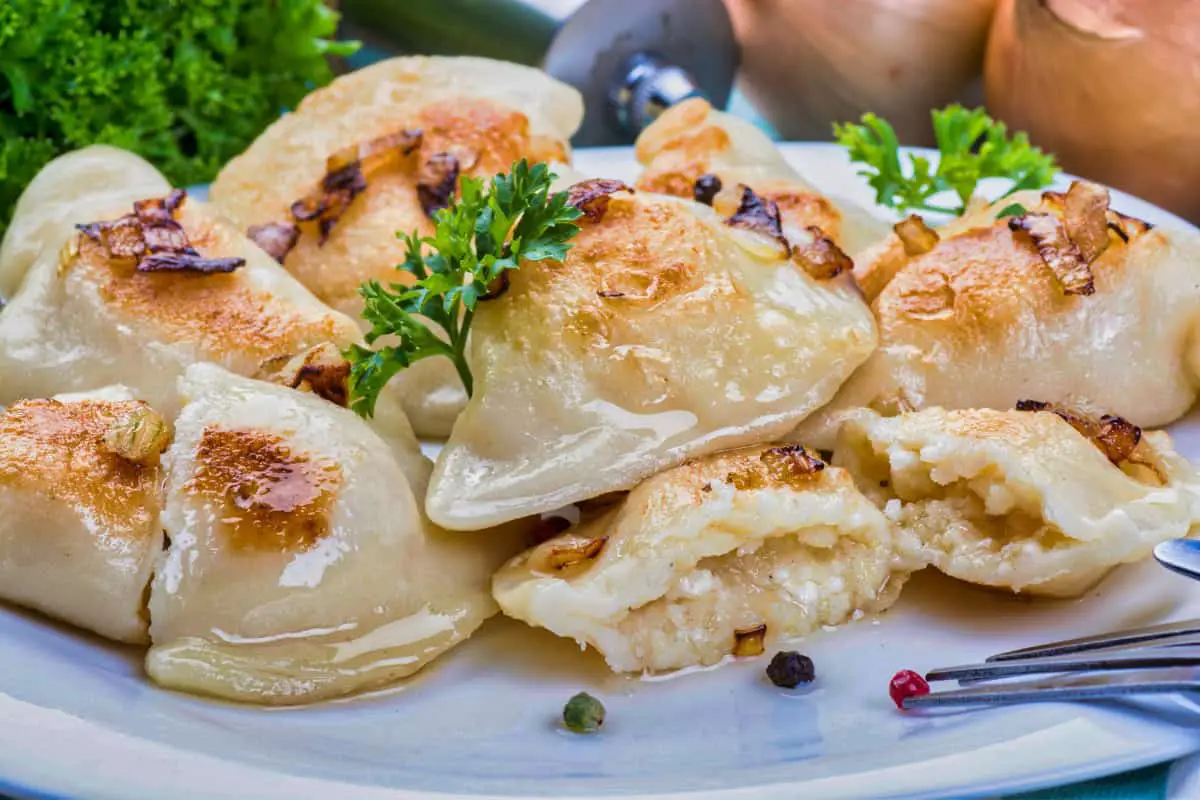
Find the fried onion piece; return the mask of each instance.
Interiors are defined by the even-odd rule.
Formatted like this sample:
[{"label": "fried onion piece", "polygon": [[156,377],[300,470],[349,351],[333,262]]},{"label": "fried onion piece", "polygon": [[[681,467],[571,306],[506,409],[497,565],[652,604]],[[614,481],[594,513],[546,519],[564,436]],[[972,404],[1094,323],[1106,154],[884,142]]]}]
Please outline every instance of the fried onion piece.
[{"label": "fried onion piece", "polygon": [[808,226],[801,231],[796,241],[791,243],[790,251],[791,259],[815,280],[827,280],[853,268],[853,263],[850,257],[817,226]]},{"label": "fried onion piece", "polygon": [[1123,418],[1115,415],[1105,415],[1097,419],[1081,412],[1046,402],[1031,400],[1019,400],[1015,408],[1020,411],[1045,412],[1054,413],[1069,424],[1101,450],[1111,463],[1118,465],[1132,457],[1142,437],[1141,429]]},{"label": "fried onion piece", "polygon": [[535,571],[552,574],[583,565],[598,557],[608,540],[607,534],[594,538],[571,534],[565,534],[550,540],[538,547],[531,557],[530,564]]},{"label": "fried onion piece", "polygon": [[436,212],[447,207],[455,192],[460,171],[459,160],[453,155],[446,152],[432,154],[420,167],[418,173],[417,191],[419,202],[426,216],[432,219]]},{"label": "fried onion piece", "polygon": [[1137,236],[1153,229],[1154,225],[1139,219],[1122,214],[1109,208],[1106,213],[1107,227],[1126,243]]},{"label": "fried onion piece", "polygon": [[1008,225],[1012,231],[1024,231],[1032,241],[1043,261],[1052,270],[1066,295],[1092,295],[1095,291],[1093,276],[1079,248],[1069,237],[1061,221],[1052,214],[1027,214],[1009,218]]},{"label": "fried onion piece", "polygon": [[257,378],[298,390],[313,393],[339,406],[346,407],[348,403],[350,365],[336,345],[327,342],[291,357],[285,356],[269,360],[260,366]]},{"label": "fried onion piece", "polygon": [[772,200],[759,196],[748,186],[743,184],[738,187],[742,193],[737,211],[724,221],[727,225],[752,231],[768,236],[783,246],[785,251],[790,251],[790,246],[782,231],[781,215],[777,204]]},{"label": "fried onion piece", "polygon": [[278,262],[282,264],[290,251],[295,247],[300,235],[299,227],[293,223],[284,222],[250,226],[247,231],[247,236],[264,251]]},{"label": "fried onion piece", "polygon": [[895,224],[893,229],[901,241],[906,255],[910,257],[918,256],[929,252],[936,246],[940,239],[936,231],[928,227],[921,216],[914,214]]},{"label": "fried onion piece", "polygon": [[205,258],[197,254],[183,253],[154,253],[139,260],[135,269],[140,273],[157,272],[192,272],[208,274],[230,273],[245,265],[245,260],[239,257],[217,258]]},{"label": "fried onion piece", "polygon": [[403,158],[418,148],[422,140],[422,131],[404,130],[338,150],[326,159],[326,171],[318,190],[294,202],[289,209],[296,222],[316,222],[320,235],[319,244],[324,244],[336,224],[358,195],[365,191],[368,185],[367,176],[401,164]]},{"label": "fried onion piece", "polygon": [[598,223],[603,219],[608,207],[610,195],[623,191],[634,193],[634,189],[623,182],[618,180],[602,179],[597,178],[581,181],[571,186],[568,190],[568,203],[581,211],[586,219],[593,223]]},{"label": "fried onion piece", "polygon": [[177,188],[165,197],[134,202],[134,213],[109,221],[80,224],[75,226],[83,235],[101,244],[105,249],[109,258],[121,260],[134,259],[136,272],[193,272],[206,274],[231,272],[246,264],[243,258],[204,258],[193,248],[183,227],[173,216],[186,198],[186,192]]},{"label": "fried onion piece", "polygon": [[1078,248],[1085,262],[1091,264],[1103,254],[1110,244],[1107,214],[1110,199],[1108,190],[1098,184],[1082,181],[1074,181],[1064,199],[1064,223],[1068,237]]},{"label": "fried onion piece", "polygon": [[731,654],[736,657],[753,657],[761,655],[765,652],[764,642],[767,631],[767,625],[763,623],[752,627],[735,629],[734,634],[735,639]]}]

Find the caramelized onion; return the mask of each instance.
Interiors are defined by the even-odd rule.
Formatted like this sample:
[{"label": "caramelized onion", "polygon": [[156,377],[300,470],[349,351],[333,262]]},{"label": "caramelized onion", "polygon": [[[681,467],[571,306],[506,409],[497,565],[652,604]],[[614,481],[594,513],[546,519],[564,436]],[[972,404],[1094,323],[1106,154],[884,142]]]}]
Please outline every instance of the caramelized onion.
[{"label": "caramelized onion", "polygon": [[937,232],[928,227],[923,218],[913,213],[905,219],[897,223],[893,227],[903,246],[906,255],[910,257],[919,256],[931,251],[937,244],[940,239]]},{"label": "caramelized onion", "polygon": [[1066,295],[1091,295],[1095,292],[1093,276],[1078,246],[1070,240],[1061,221],[1051,214],[1027,214],[1009,218],[1008,227],[1015,232],[1024,231],[1032,241],[1043,261],[1055,275]]},{"label": "caramelized onion", "polygon": [[1140,428],[1121,417],[1114,415],[1105,415],[1097,419],[1081,412],[1046,402],[1031,400],[1020,400],[1015,407],[1020,411],[1040,411],[1054,413],[1069,424],[1101,450],[1111,463],[1117,465],[1130,459],[1141,440],[1142,432]]},{"label": "caramelized onion", "polygon": [[634,189],[623,182],[618,180],[600,179],[589,179],[574,184],[568,190],[568,202],[581,211],[586,219],[593,223],[598,223],[603,219],[608,207],[610,195],[623,191],[633,193]]},{"label": "caramelized onion", "polygon": [[735,629],[734,634],[735,639],[732,654],[736,657],[750,657],[762,655],[765,651],[765,638],[768,626],[764,623],[752,627]]},{"label": "caramelized onion", "polygon": [[791,260],[816,280],[825,280],[833,278],[845,271],[853,270],[853,263],[849,256],[836,245],[818,226],[807,226],[796,236],[790,247]]}]

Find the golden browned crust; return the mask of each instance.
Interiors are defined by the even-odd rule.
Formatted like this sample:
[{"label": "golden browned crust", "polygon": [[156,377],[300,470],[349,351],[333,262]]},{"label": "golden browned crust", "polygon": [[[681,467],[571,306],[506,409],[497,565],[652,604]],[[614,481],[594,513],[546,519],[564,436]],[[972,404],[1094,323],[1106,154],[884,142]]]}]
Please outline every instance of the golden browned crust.
[{"label": "golden browned crust", "polygon": [[50,500],[70,504],[98,521],[107,536],[141,539],[157,514],[159,502],[160,470],[155,466],[143,465],[117,455],[104,441],[110,429],[131,414],[150,409],[143,402],[83,400],[65,403],[54,400],[26,400],[12,405],[0,418],[0,486],[38,493]]},{"label": "golden browned crust", "polygon": [[[265,291],[256,289],[244,271],[225,274],[203,274],[164,272],[139,273],[131,262],[110,259],[102,244],[81,235],[75,242],[75,255],[68,254],[62,266],[63,272],[78,270],[98,291],[104,301],[120,311],[123,316],[151,321],[165,341],[195,343],[213,357],[236,350],[260,361],[284,353],[293,353],[322,341],[343,342],[350,334],[335,315],[303,316]],[[203,212],[185,215],[184,224],[191,242],[209,252],[224,255],[246,255],[247,242]]]},{"label": "golden browned crust", "polygon": [[330,533],[332,507],[342,480],[341,469],[335,464],[314,460],[301,453],[294,453],[280,436],[253,430],[227,430],[210,426],[204,430],[196,452],[196,471],[184,489],[220,506],[226,535],[232,548],[245,551],[295,553],[309,550]]},{"label": "golden browned crust", "polygon": [[549,264],[537,270],[537,277],[550,283],[567,280],[582,284],[597,302],[580,302],[581,315],[595,309],[602,317],[607,303],[637,303],[653,305],[698,288],[702,280],[701,262],[706,256],[705,240],[713,235],[687,208],[671,201],[618,194],[609,196],[607,212],[598,222],[584,226],[572,242],[573,246],[562,264]]}]

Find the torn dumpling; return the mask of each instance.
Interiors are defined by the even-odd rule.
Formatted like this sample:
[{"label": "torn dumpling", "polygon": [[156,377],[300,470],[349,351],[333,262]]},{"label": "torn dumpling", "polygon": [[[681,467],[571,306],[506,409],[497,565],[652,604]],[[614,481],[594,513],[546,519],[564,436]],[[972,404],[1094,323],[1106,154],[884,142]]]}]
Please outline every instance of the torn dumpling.
[{"label": "torn dumpling", "polygon": [[439,458],[427,500],[429,516],[444,527],[469,530],[548,511],[579,500],[629,488],[653,474],[700,455],[780,437],[827,400],[875,346],[874,320],[848,277],[818,278],[788,256],[777,235],[734,226],[707,206],[675,198],[618,188],[609,193],[596,221],[585,217],[564,262],[529,262],[509,274],[509,290],[477,307],[469,350],[476,389]]},{"label": "torn dumpling", "polygon": [[187,402],[177,422],[175,440],[165,457],[168,497],[162,520],[170,542],[154,578],[150,600],[152,648],[147,657],[147,671],[160,684],[185,691],[262,704],[298,704],[383,686],[411,674],[471,634],[496,609],[487,591],[492,571],[520,545],[503,535],[461,541],[436,529],[422,516],[419,499],[421,475],[411,472],[418,458],[413,441],[382,436],[353,413],[313,394],[238,377],[210,364],[191,366],[181,382]]},{"label": "torn dumpling", "polygon": [[169,426],[156,411],[117,388],[56,399],[29,400],[15,403],[0,415],[0,598],[34,609],[117,641],[139,643],[148,641],[145,596],[155,561],[163,548],[163,531],[159,520],[162,482],[158,458],[170,439]]},{"label": "torn dumpling", "polygon": [[44,251],[55,252],[74,234],[76,223],[119,216],[127,212],[134,202],[148,197],[165,195],[172,189],[165,178],[149,163],[133,153],[105,145],[95,145],[59,156],[44,166],[21,194],[0,250],[0,298],[11,298],[17,291],[30,267]]},{"label": "torn dumpling", "polygon": [[[517,160],[564,162],[569,158],[569,139],[582,120],[582,103],[576,90],[532,68],[475,57],[407,57],[387,60],[342,77],[306,97],[293,113],[285,114],[221,172],[211,188],[211,201],[243,230],[247,230],[313,293],[336,309],[358,319],[363,306],[359,285],[373,278],[390,284],[413,279],[395,267],[405,259],[405,244],[395,233],[433,235],[432,215],[457,193],[458,182],[464,175],[485,178],[509,171]],[[449,360],[428,358],[397,377],[406,411],[422,435],[447,436],[467,396]]]},{"label": "torn dumpling", "polygon": [[637,487],[617,506],[515,558],[496,575],[493,592],[505,614],[598,649],[615,671],[665,670],[713,664],[730,655],[756,655],[776,642],[854,619],[857,612],[876,612],[891,606],[910,572],[924,565],[895,548],[889,524],[842,469],[829,467],[799,446],[756,446],[694,461],[654,477]]},{"label": "torn dumpling", "polygon": [[21,289],[0,317],[0,402],[81,390],[119,381],[169,417],[177,407],[175,380],[189,364],[209,360],[240,374],[254,375],[265,361],[291,355],[327,341],[343,348],[361,337],[358,327],[350,318],[331,310],[208,206],[176,191],[143,198],[103,219],[75,219],[80,228],[58,249],[40,253]]},{"label": "torn dumpling", "polygon": [[1106,189],[1078,181],[1068,193],[1020,192],[938,228],[932,242],[919,231],[901,231],[855,262],[855,276],[871,303],[880,325],[880,347],[825,408],[808,419],[791,438],[816,447],[831,448],[842,414],[866,406],[887,413],[931,407],[1008,409],[1025,396],[1113,413],[1144,427],[1161,427],[1180,417],[1195,403],[1200,372],[1200,284],[1193,275],[1200,252],[1200,233],[1151,226],[1108,209]]},{"label": "torn dumpling", "polygon": [[1142,432],[1116,417],[1095,420],[1049,407],[1041,411],[949,410],[934,408],[887,418],[865,409],[850,417],[842,427],[836,460],[854,475],[862,490],[876,501],[913,548],[924,548],[931,563],[947,574],[969,582],[1033,594],[1071,597],[1082,593],[1115,566],[1148,557],[1156,543],[1188,535],[1200,520],[1200,479],[1194,467],[1175,452],[1165,432]]},{"label": "torn dumpling", "polygon": [[851,255],[880,239],[887,230],[887,225],[853,202],[825,196],[806,182],[791,166],[768,136],[752,123],[714,108],[703,98],[691,98],[669,108],[638,136],[635,154],[644,169],[636,184],[639,189],[694,199],[714,207],[726,217],[739,205],[739,185],[749,186],[756,194],[778,207],[786,231],[792,239],[795,232],[815,226]]}]

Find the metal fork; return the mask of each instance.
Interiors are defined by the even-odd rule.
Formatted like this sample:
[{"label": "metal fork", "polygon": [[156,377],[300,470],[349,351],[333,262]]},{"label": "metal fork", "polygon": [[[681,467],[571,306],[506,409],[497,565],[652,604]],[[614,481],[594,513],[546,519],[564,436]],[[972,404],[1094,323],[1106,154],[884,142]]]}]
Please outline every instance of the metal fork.
[{"label": "metal fork", "polygon": [[[928,682],[957,681],[965,687],[905,698],[905,709],[978,705],[1000,705],[1031,702],[1100,699],[1132,695],[1200,692],[1200,619],[1051,643],[992,655],[984,663],[936,669],[926,675]],[[1154,551],[1156,561],[1171,570],[1200,581],[1200,541],[1174,540],[1160,544]],[[984,682],[1040,675],[1039,679],[977,685]]]}]

